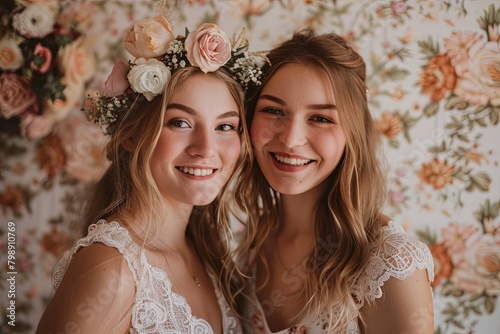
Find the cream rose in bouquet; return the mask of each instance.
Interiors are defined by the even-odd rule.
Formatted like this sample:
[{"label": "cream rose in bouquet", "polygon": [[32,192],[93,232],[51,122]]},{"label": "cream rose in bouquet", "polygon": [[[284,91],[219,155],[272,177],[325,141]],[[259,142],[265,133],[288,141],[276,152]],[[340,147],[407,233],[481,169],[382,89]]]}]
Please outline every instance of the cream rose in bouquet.
[{"label": "cream rose in bouquet", "polygon": [[171,26],[164,16],[158,16],[151,19],[144,19],[137,22],[134,25],[128,32],[125,38],[125,49],[136,58],[145,58],[145,59],[162,56],[166,52],[170,44],[175,38]]}]

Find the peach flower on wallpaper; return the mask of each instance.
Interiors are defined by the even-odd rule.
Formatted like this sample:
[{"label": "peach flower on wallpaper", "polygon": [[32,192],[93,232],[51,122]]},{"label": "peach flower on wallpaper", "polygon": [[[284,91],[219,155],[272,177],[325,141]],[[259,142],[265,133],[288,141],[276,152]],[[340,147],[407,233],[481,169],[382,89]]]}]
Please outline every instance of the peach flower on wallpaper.
[{"label": "peach flower on wallpaper", "polygon": [[64,79],[63,82],[66,86],[64,89],[65,100],[59,99],[53,100],[55,101],[47,100],[46,102],[44,114],[52,118],[57,121],[59,121],[66,117],[71,110],[80,107],[82,100],[84,89],[84,84],[67,82]]},{"label": "peach flower on wallpaper", "polygon": [[8,185],[0,194],[0,205],[4,214],[7,214],[9,208],[11,210],[16,214],[20,210],[24,203],[24,198],[21,190],[18,186],[12,185]]},{"label": "peach flower on wallpaper", "polygon": [[66,155],[64,150],[63,145],[59,137],[55,134],[51,134],[43,139],[37,147],[35,155],[35,159],[40,169],[46,172],[49,179],[53,178],[57,175],[64,170],[66,162]]},{"label": "peach flower on wallpaper", "polygon": [[479,227],[469,224],[451,223],[442,229],[442,243],[435,244],[430,247],[436,265],[436,281],[433,286],[439,285],[439,281],[447,278],[459,288],[468,293],[487,293],[496,294],[500,293],[500,240],[491,234],[483,234]]},{"label": "peach flower on wallpaper", "polygon": [[45,233],[42,238],[40,243],[43,250],[51,254],[56,258],[58,258],[68,248],[70,240],[69,236],[57,229],[53,228],[50,232]]},{"label": "peach flower on wallpaper", "polygon": [[491,294],[500,294],[500,245],[494,241],[491,235],[483,235],[475,239],[469,240],[469,244],[466,250],[464,260],[457,263],[451,276],[450,280],[458,287],[469,293],[480,293],[485,292]]},{"label": "peach flower on wallpaper", "polygon": [[387,137],[388,139],[392,139],[398,135],[401,131],[403,129],[403,125],[400,116],[394,113],[391,113],[384,111],[381,115],[380,119],[376,120],[375,123],[376,128],[381,132],[383,136]]},{"label": "peach flower on wallpaper", "polygon": [[109,164],[104,152],[105,146],[108,140],[99,127],[87,122],[81,113],[72,113],[59,124],[56,132],[61,139],[62,144],[66,157],[65,171],[78,180],[85,182],[94,181],[101,177]]},{"label": "peach flower on wallpaper", "polygon": [[490,42],[481,46],[476,52],[472,54],[468,63],[469,69],[463,76],[459,78],[455,92],[455,94],[464,98],[472,105],[487,105],[488,103],[494,106],[500,106],[500,49],[498,43]]},{"label": "peach flower on wallpaper", "polygon": [[62,54],[60,57],[60,64],[62,68],[62,72],[64,73],[65,81],[69,84],[82,86],[82,90],[86,82],[94,76],[96,65],[95,55],[92,53],[93,47],[93,39],[80,37],[68,45],[62,50]]},{"label": "peach flower on wallpaper", "polygon": [[457,83],[453,93],[463,98],[472,105],[486,105],[489,103],[494,106],[500,106],[500,45],[496,42],[483,42],[482,37],[476,33],[468,32],[453,32],[450,38],[444,39],[445,47],[457,74]]},{"label": "peach flower on wallpaper", "polygon": [[439,102],[450,92],[454,90],[456,83],[456,75],[450,59],[446,54],[439,54],[430,59],[429,63],[421,74],[419,82],[422,88],[422,92],[431,95],[431,102]]},{"label": "peach flower on wallpaper", "polygon": [[433,258],[434,264],[434,279],[432,283],[431,281],[431,286],[434,287],[438,286],[442,281],[450,277],[453,270],[453,264],[450,257],[448,253],[447,247],[442,243],[438,243],[429,247]]},{"label": "peach flower on wallpaper", "polygon": [[458,263],[463,261],[466,250],[466,244],[469,239],[473,239],[474,236],[478,234],[479,230],[478,226],[468,225],[454,222],[450,222],[446,227],[442,228],[441,232],[442,236],[442,243],[446,248],[449,254],[452,259],[453,263]]},{"label": "peach flower on wallpaper", "polygon": [[454,170],[454,165],[449,166],[445,161],[441,161],[435,158],[428,163],[423,163],[418,175],[421,181],[422,182],[430,185],[436,190],[442,189],[444,187],[448,184],[453,184],[452,174]]}]

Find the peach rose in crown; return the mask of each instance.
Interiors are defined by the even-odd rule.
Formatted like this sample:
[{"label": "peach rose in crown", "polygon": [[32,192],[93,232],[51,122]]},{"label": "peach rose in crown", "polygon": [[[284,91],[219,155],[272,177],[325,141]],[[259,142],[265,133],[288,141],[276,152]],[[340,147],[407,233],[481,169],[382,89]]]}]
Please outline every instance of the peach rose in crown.
[{"label": "peach rose in crown", "polygon": [[132,55],[137,58],[145,58],[145,59],[158,57],[166,53],[170,44],[175,38],[172,28],[166,18],[162,16],[157,16],[151,19],[144,19],[136,22],[132,28],[127,33],[125,37],[125,49]]},{"label": "peach rose in crown", "polygon": [[187,57],[191,64],[191,65],[199,67],[204,73],[212,72],[227,63],[231,56],[231,44],[227,36],[217,25],[209,23],[204,23],[198,27],[195,31],[189,33],[185,41],[185,48],[187,52]]},{"label": "peach rose in crown", "polygon": [[129,64],[118,58],[116,58],[113,67],[111,74],[108,77],[104,84],[103,95],[107,97],[113,97],[118,96],[123,94],[129,86],[129,82],[127,78],[127,75],[130,70]]}]

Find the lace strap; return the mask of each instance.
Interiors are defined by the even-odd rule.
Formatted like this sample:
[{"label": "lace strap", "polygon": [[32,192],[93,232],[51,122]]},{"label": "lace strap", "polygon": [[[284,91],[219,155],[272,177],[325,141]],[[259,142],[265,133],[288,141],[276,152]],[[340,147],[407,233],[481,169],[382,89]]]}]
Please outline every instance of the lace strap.
[{"label": "lace strap", "polygon": [[124,256],[136,282],[138,282],[140,263],[146,262],[146,258],[137,245],[129,235],[127,230],[114,221],[109,223],[104,220],[101,220],[96,223],[89,226],[88,232],[87,236],[80,239],[68,250],[63,255],[56,263],[53,278],[53,288],[57,289],[73,257],[81,247],[86,247],[96,242],[102,243],[109,247],[115,248]]},{"label": "lace strap", "polygon": [[407,234],[401,226],[391,221],[384,229],[384,240],[379,250],[371,257],[364,276],[359,285],[359,289],[355,293],[356,299],[362,303],[365,300],[371,301],[382,296],[382,287],[387,280],[392,277],[402,280],[412,275],[415,270],[427,269],[429,282],[432,282],[434,275],[434,263],[429,249],[425,244],[413,237]]}]

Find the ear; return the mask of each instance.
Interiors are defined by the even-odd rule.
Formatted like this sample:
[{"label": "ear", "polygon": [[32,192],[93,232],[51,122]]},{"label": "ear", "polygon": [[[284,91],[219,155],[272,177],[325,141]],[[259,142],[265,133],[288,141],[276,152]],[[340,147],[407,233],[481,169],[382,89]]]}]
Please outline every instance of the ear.
[{"label": "ear", "polygon": [[132,138],[128,138],[122,142],[122,146],[128,151],[130,152],[134,152],[136,148],[136,144],[133,140]]}]

